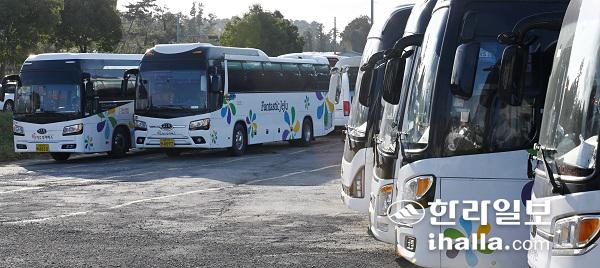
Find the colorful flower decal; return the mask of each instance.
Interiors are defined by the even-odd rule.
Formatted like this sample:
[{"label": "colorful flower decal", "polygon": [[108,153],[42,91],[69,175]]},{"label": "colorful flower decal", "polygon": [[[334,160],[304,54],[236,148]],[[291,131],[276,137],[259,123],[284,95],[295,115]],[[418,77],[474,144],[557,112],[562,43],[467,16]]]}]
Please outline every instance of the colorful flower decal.
[{"label": "colorful flower decal", "polygon": [[85,147],[84,145],[85,149],[86,150],[90,150],[94,147],[93,138],[94,137],[88,136],[87,136],[84,141]]},{"label": "colorful flower decal", "polygon": [[282,137],[282,140],[291,140],[295,139],[295,134],[299,132],[300,130],[300,122],[296,119],[296,115],[295,108],[292,106],[289,114],[286,110],[284,113],[284,121],[288,124],[289,128],[289,131],[288,129],[284,130]]},{"label": "colorful flower decal", "polygon": [[246,118],[246,123],[248,127],[248,132],[252,138],[256,135],[257,135],[258,126],[256,122],[257,115],[251,111],[250,109],[249,114]]},{"label": "colorful flower decal", "polygon": [[210,134],[211,138],[211,142],[212,144],[216,144],[218,139],[218,136],[217,131],[213,130],[212,131]]},{"label": "colorful flower decal", "polygon": [[236,95],[234,94],[227,94],[223,99],[223,106],[221,109],[221,114],[222,118],[227,118],[227,123],[231,125],[232,117],[233,116],[235,116],[237,112],[236,110],[236,106],[234,105],[233,100],[235,100]]},{"label": "colorful flower decal", "polygon": [[[462,216],[459,220],[460,224],[464,230],[464,233],[457,229],[453,228],[448,228],[444,230],[444,236],[455,240],[459,238],[469,238],[473,235],[477,235],[477,239],[480,240],[483,234],[487,235],[491,230],[491,225],[480,225],[477,230],[476,234],[472,234],[472,222],[464,219]],[[472,249],[465,250],[465,257],[467,264],[471,267],[476,266],[478,262],[478,258],[476,254]],[[450,249],[446,251],[446,257],[453,259],[457,257],[460,251],[455,249]],[[495,251],[489,249],[486,247],[481,247],[479,243],[478,244],[477,252],[484,254],[491,254]]]},{"label": "colorful flower decal", "polygon": [[317,109],[317,118],[319,119],[323,118],[324,120],[324,125],[327,126],[329,125],[330,115],[331,114],[333,113],[334,109],[334,105],[329,99],[329,98],[324,97],[321,92],[316,92],[317,99],[320,101],[323,101],[319,107]]},{"label": "colorful flower decal", "polygon": [[[116,109],[117,108],[112,108],[105,112],[97,114],[100,118],[101,120],[97,125],[97,132],[100,133],[104,130],[104,135],[107,140],[110,138],[111,129],[110,127],[111,125],[114,130],[114,128],[117,124],[117,120],[114,116]],[[110,122],[110,126],[107,126],[107,122]]]},{"label": "colorful flower decal", "polygon": [[304,100],[304,106],[306,110],[308,110],[310,106],[310,100],[308,96],[306,96]]}]

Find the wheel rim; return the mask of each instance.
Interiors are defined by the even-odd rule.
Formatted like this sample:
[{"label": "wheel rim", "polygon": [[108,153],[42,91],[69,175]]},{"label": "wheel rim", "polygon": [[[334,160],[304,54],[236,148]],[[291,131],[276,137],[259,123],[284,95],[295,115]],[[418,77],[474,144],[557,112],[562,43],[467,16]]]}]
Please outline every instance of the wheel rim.
[{"label": "wheel rim", "polygon": [[244,143],[244,139],[243,134],[241,130],[237,130],[236,132],[235,139],[235,143],[236,149],[241,150],[243,149]]},{"label": "wheel rim", "polygon": [[304,132],[304,138],[306,142],[309,142],[311,138],[312,134],[311,129],[309,125],[310,124],[305,124],[303,132]]},{"label": "wheel rim", "polygon": [[13,111],[13,107],[11,103],[7,103],[6,106],[6,111]]},{"label": "wheel rim", "polygon": [[116,134],[114,139],[113,146],[119,149],[120,151],[123,147],[124,142],[124,138],[122,134],[118,133],[119,134]]}]

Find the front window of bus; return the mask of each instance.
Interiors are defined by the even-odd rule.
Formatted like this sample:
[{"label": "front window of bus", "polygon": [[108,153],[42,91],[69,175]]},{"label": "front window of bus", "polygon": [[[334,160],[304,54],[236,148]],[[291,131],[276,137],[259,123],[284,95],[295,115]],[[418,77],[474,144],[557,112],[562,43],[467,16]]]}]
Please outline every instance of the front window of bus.
[{"label": "front window of bus", "polygon": [[16,114],[77,114],[81,113],[81,92],[79,84],[79,79],[70,73],[44,71],[34,72],[22,72],[21,77],[23,85],[16,91],[15,104],[15,110]]},{"label": "front window of bus", "polygon": [[[367,121],[369,113],[369,107],[368,103],[361,103],[359,100],[361,94],[369,94],[372,74],[372,70],[364,71],[358,71],[358,68],[352,68],[359,72],[356,79],[352,80],[350,77],[353,75],[349,73],[350,88],[354,88],[352,81],[356,82],[356,92],[352,102],[351,112],[348,125],[348,134],[354,137],[366,137],[367,125]],[[381,43],[380,39],[371,38],[367,42],[361,62],[365,63],[376,53],[377,53]]]},{"label": "front window of bus", "polygon": [[138,91],[138,98],[140,103],[137,106],[138,110],[145,111],[153,111],[176,112],[180,111],[187,112],[202,112],[208,110],[208,84],[206,71],[200,70],[147,70],[140,73],[140,83]]},{"label": "front window of bus", "polygon": [[546,114],[542,123],[540,142],[546,150],[546,156],[557,165],[560,174],[577,176],[577,174],[589,174],[594,168],[600,123],[600,17],[598,17],[598,5],[593,1],[577,1],[577,5],[572,5],[564,19],[563,28],[558,43],[554,61],[554,68],[550,79],[545,110]]},{"label": "front window of bus", "polygon": [[407,150],[422,150],[428,145],[431,116],[431,107],[433,98],[433,94],[437,69],[440,58],[440,51],[447,20],[448,10],[445,8],[435,12],[432,16],[430,23],[427,28],[422,45],[422,52],[417,60],[414,75],[411,81],[404,118],[402,125],[402,139],[403,147]]}]

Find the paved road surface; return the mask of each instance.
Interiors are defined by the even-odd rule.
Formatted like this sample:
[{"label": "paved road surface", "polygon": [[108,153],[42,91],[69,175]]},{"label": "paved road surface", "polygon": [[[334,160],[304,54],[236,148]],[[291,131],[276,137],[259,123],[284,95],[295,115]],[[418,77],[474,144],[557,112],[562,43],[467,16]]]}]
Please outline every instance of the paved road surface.
[{"label": "paved road surface", "polygon": [[392,246],[376,241],[366,234],[367,218],[345,208],[339,197],[339,168],[343,146],[342,137],[336,135],[319,139],[309,148],[293,147],[286,143],[273,143],[251,148],[245,157],[233,158],[224,151],[205,151],[185,154],[178,158],[169,158],[159,153],[136,152],[123,159],[114,160],[102,155],[80,156],[62,165],[49,160],[35,160],[0,164],[0,267],[24,266],[148,266],[153,267],[176,266],[247,267],[251,266],[350,267],[396,267],[403,262],[394,256]]}]

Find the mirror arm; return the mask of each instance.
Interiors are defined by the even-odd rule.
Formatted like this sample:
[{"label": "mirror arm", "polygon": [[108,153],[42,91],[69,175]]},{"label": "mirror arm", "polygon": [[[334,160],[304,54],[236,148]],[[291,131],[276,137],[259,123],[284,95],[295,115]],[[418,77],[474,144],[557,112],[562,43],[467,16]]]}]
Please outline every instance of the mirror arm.
[{"label": "mirror arm", "polygon": [[424,34],[414,34],[402,38],[396,42],[393,48],[389,50],[385,53],[384,59],[388,60],[392,58],[394,58],[401,57],[402,53],[407,47],[412,46],[416,46],[421,45],[424,39]]},{"label": "mirror arm", "polygon": [[559,31],[561,29],[564,15],[564,13],[560,12],[546,12],[532,15],[528,17],[524,18],[515,25],[512,32],[506,33],[501,33],[497,38],[498,42],[506,45],[519,44],[521,45],[523,43],[527,33],[534,29],[543,29],[555,31]]}]

